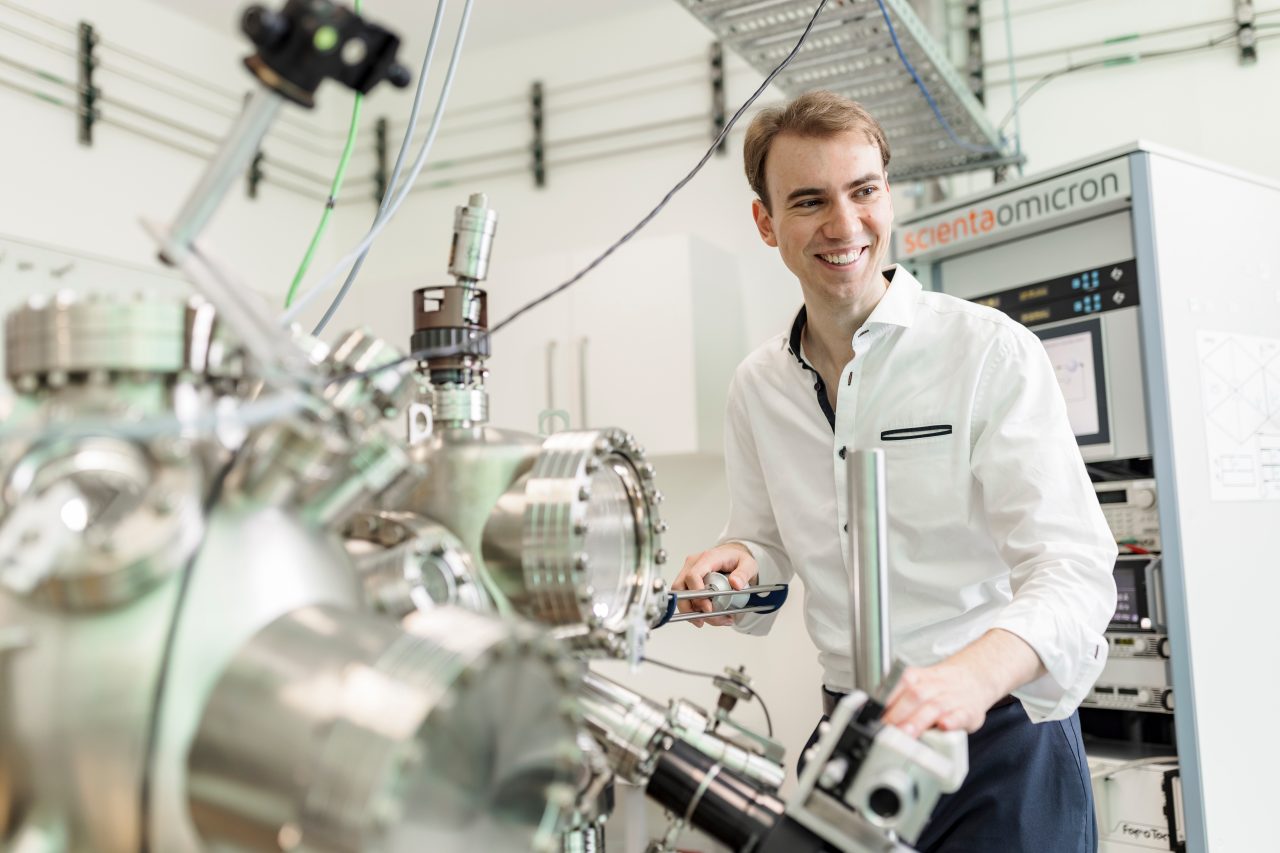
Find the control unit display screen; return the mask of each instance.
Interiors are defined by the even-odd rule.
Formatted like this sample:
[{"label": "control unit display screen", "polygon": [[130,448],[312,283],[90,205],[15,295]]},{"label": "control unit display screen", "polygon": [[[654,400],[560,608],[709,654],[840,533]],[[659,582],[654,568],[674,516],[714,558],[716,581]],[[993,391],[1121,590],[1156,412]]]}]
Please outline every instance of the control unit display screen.
[{"label": "control unit display screen", "polygon": [[1133,567],[1116,566],[1113,574],[1117,591],[1117,607],[1111,621],[1112,627],[1136,627],[1140,624],[1145,606],[1145,592],[1139,570]]},{"label": "control unit display screen", "polygon": [[1106,444],[1110,439],[1107,405],[1105,374],[1103,367],[1101,321],[1095,318],[1089,320],[1033,330],[1041,340],[1049,356],[1066,403],[1069,422],[1079,445]]}]

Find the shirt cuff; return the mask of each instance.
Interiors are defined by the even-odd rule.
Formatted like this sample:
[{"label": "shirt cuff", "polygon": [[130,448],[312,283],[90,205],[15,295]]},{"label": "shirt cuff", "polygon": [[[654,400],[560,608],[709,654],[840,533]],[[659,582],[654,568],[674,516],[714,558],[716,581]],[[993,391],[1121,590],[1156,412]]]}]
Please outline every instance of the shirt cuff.
[{"label": "shirt cuff", "polygon": [[[719,544],[735,543],[746,547],[757,563],[758,573],[755,585],[762,585],[787,582],[783,573],[765,547],[750,541],[738,539],[729,539]],[[771,630],[778,611],[770,613],[739,614],[733,617],[733,626],[735,630],[750,635],[763,636]]]},{"label": "shirt cuff", "polygon": [[[1065,719],[1076,710],[1100,675],[1106,663],[1108,647],[1105,638],[1073,620],[1065,625],[1063,617],[1044,607],[1027,607],[1016,601],[1005,608],[991,627],[1005,630],[1019,637],[1035,651],[1047,671],[1044,675],[1013,691],[1013,696],[1020,700],[1032,722],[1042,722]],[[1074,639],[1064,643],[1066,636]]]}]

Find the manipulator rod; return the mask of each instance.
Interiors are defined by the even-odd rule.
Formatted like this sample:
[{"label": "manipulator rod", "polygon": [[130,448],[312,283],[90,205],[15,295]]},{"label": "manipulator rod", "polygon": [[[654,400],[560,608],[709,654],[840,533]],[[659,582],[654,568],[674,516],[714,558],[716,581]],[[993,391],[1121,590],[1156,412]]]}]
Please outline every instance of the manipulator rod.
[{"label": "manipulator rod", "polygon": [[891,667],[891,642],[889,628],[889,589],[888,580],[886,479],[884,453],[880,448],[849,453],[847,460],[847,505],[850,518],[849,539],[852,573],[851,581],[852,649],[854,688],[882,703],[892,685],[883,683]]}]

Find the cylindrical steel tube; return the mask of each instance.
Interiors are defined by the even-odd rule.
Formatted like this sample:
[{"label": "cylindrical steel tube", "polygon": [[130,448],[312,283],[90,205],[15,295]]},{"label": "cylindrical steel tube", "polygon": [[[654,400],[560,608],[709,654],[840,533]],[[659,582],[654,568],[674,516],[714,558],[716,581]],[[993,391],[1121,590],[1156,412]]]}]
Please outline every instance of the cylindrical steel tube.
[{"label": "cylindrical steel tube", "polygon": [[775,794],[761,789],[682,741],[676,740],[660,754],[652,776],[646,787],[646,795],[675,815],[712,836],[734,850],[750,850],[767,837],[783,816],[784,804]]},{"label": "cylindrical steel tube", "polygon": [[456,207],[453,240],[450,253],[449,272],[457,278],[472,281],[483,281],[487,275],[493,239],[496,231],[497,213],[488,207],[487,196],[483,193],[475,193],[470,196],[467,206]]},{"label": "cylindrical steel tube", "polygon": [[229,188],[242,179],[274,121],[283,102],[283,98],[273,90],[260,86],[255,88],[237,121],[170,228],[170,240],[172,244],[185,250],[197,237],[219,206]]},{"label": "cylindrical steel tube", "polygon": [[854,688],[874,697],[891,664],[888,587],[886,488],[884,453],[880,449],[855,451],[847,456],[847,472],[850,551],[852,573],[851,582],[852,646]]}]

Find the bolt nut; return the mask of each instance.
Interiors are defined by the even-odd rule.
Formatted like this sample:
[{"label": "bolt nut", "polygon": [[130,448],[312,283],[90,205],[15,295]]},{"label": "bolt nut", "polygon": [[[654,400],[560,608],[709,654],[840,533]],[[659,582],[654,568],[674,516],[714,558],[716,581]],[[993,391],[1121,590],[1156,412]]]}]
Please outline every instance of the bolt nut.
[{"label": "bolt nut", "polygon": [[666,563],[668,559],[668,555],[665,549],[659,549],[654,555],[654,563],[658,565],[662,565]]}]

